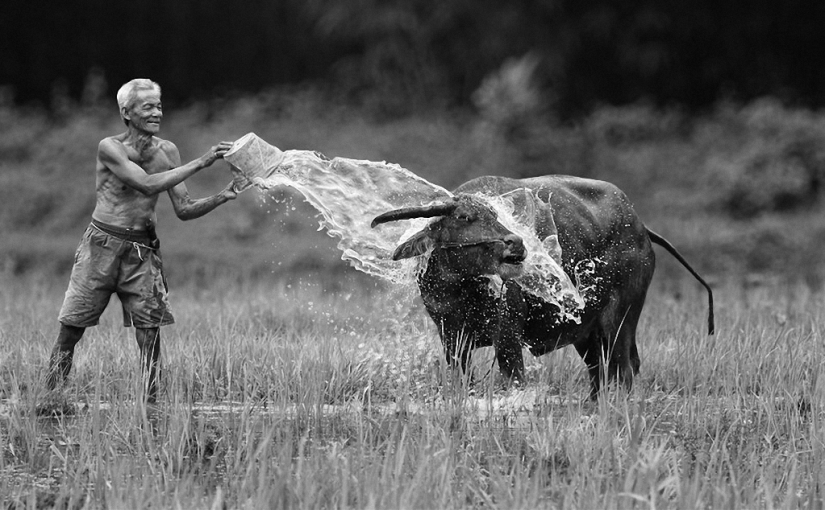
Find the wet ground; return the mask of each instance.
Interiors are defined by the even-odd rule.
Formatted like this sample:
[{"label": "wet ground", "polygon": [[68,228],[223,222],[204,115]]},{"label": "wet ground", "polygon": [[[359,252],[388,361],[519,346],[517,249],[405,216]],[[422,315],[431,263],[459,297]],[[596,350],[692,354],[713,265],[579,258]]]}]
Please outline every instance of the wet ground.
[{"label": "wet ground", "polygon": [[[465,418],[483,420],[494,418],[507,418],[508,425],[517,427],[523,418],[536,415],[542,411],[546,413],[549,408],[566,406],[569,402],[560,396],[544,395],[534,388],[497,393],[491,396],[466,396],[457,401],[450,402],[442,400],[426,403],[409,400],[373,403],[353,402],[345,404],[326,404],[311,407],[311,412],[323,415],[335,415],[358,414],[366,412],[387,415],[402,413],[416,415],[426,415],[439,414],[457,407],[463,408]],[[69,422],[89,412],[98,411],[105,414],[113,409],[113,404],[108,402],[80,402],[58,401],[29,410],[30,404],[12,398],[0,400],[0,421],[8,420],[13,416],[23,416],[32,413],[40,420],[46,421],[50,419],[64,423]],[[227,401],[218,403],[205,403],[179,404],[196,415],[213,416],[247,413],[291,417],[306,414],[309,408],[298,404],[274,405],[263,402],[240,402]],[[148,407],[150,414],[173,410],[174,404],[159,403]],[[129,403],[120,402],[121,406]]]},{"label": "wet ground", "polygon": [[[426,403],[409,400],[399,402],[331,404],[304,406],[297,404],[272,404],[248,402],[162,404],[146,407],[129,402],[63,402],[40,416],[32,404],[13,399],[0,400],[0,439],[8,443],[0,460],[0,487],[11,488],[19,494],[29,492],[36,507],[47,507],[65,485],[71,461],[95,448],[96,434],[107,437],[108,444],[129,444],[129,440],[118,441],[113,435],[130,433],[129,428],[148,426],[155,431],[189,420],[209,426],[216,437],[236,426],[261,433],[274,426],[300,430],[309,422],[321,437],[330,432],[341,435],[358,429],[358,424],[370,423],[377,429],[399,423],[396,417],[408,420],[418,417],[435,424],[444,423],[440,418],[460,416],[461,422],[472,428],[477,426],[523,431],[565,428],[593,428],[600,420],[599,404],[552,395],[535,387],[480,396],[463,395],[453,400],[437,400]],[[678,427],[679,412],[661,395],[636,404],[648,406],[645,426],[650,433],[669,435]],[[146,419],[136,418],[136,412],[145,412]],[[347,439],[341,436],[329,440]]]}]

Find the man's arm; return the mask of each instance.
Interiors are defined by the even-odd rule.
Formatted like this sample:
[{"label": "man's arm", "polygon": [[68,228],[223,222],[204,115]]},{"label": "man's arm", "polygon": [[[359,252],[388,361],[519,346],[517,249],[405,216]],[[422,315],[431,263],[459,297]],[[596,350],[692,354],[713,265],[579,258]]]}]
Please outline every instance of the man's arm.
[{"label": "man's arm", "polygon": [[222,142],[215,146],[206,154],[184,165],[180,165],[180,158],[177,147],[169,141],[168,155],[174,166],[169,170],[153,174],[149,174],[141,167],[129,159],[125,150],[121,144],[110,138],[100,141],[98,155],[100,162],[104,165],[126,184],[148,196],[157,194],[163,191],[171,189],[200,170],[209,166],[231,148],[231,144],[227,142]]},{"label": "man's arm", "polygon": [[168,193],[172,202],[173,208],[178,218],[185,221],[200,217],[210,212],[220,205],[228,201],[236,198],[237,194],[234,190],[234,182],[230,182],[223,190],[209,197],[198,199],[191,199],[185,183],[181,183],[168,190]]}]

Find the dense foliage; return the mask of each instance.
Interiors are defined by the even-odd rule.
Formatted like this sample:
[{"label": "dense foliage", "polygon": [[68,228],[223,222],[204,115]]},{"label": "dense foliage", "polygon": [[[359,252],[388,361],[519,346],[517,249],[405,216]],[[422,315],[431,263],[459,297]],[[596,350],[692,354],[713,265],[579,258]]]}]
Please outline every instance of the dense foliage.
[{"label": "dense foliage", "polygon": [[599,103],[622,104],[648,98],[659,104],[680,104],[696,110],[712,105],[722,96],[747,101],[766,94],[777,94],[812,105],[824,105],[823,75],[825,3],[799,0],[781,2],[699,1],[527,0],[515,3],[490,0],[350,0],[342,3],[319,0],[252,0],[231,4],[214,0],[149,1],[130,3],[83,0],[76,2],[11,0],[0,20],[0,45],[3,49],[0,85],[10,85],[18,102],[37,100],[48,104],[54,92],[80,98],[87,74],[103,69],[112,88],[140,74],[163,83],[169,101],[231,91],[256,92],[273,85],[321,82],[336,94],[374,106],[383,113],[398,114],[427,105],[468,104],[481,81],[507,59],[529,54],[538,59],[541,90],[564,117],[586,112]]},{"label": "dense foliage", "polygon": [[[825,221],[822,184],[825,174],[825,115],[767,98],[742,105],[721,102],[711,113],[697,117],[643,103],[620,107],[601,107],[574,124],[558,123],[533,113],[540,96],[526,79],[534,60],[517,59],[487,78],[473,95],[479,114],[455,116],[433,113],[375,122],[361,110],[338,105],[311,93],[275,92],[167,109],[162,135],[178,144],[184,161],[195,158],[220,139],[234,140],[251,131],[282,149],[313,149],[327,155],[396,163],[447,189],[479,175],[525,177],[555,173],[597,178],[613,182],[628,194],[645,223],[671,240],[703,274],[718,278],[750,278],[754,275],[779,275],[820,284],[824,277]],[[96,107],[67,102],[59,115],[18,107],[0,107],[0,183],[4,192],[0,207],[0,230],[7,241],[0,246],[1,270],[15,273],[65,274],[71,263],[71,255],[94,207],[93,165],[98,141],[123,129],[114,107]],[[159,235],[165,239],[164,255],[174,281],[209,279],[216,271],[275,276],[357,274],[341,261],[333,239],[317,231],[316,211],[288,189],[278,189],[265,197],[252,190],[201,219],[185,223],[174,217],[167,197],[159,198]],[[218,192],[231,178],[226,165],[221,162],[186,181],[194,198]],[[664,256],[657,274],[683,271]]]}]

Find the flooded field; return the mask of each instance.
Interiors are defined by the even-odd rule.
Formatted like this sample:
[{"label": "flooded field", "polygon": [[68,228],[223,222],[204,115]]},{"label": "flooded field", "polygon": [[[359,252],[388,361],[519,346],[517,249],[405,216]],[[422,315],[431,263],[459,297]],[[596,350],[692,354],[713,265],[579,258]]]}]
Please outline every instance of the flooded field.
[{"label": "flooded field", "polygon": [[63,413],[39,415],[36,407],[46,399],[39,387],[54,328],[40,287],[19,285],[13,299],[0,302],[7,314],[0,337],[0,492],[8,508],[221,508],[367,508],[716,507],[815,507],[825,462],[823,368],[823,296],[798,287],[792,292],[773,287],[749,290],[745,301],[740,288],[720,289],[718,335],[708,337],[703,329],[704,303],[690,282],[683,285],[680,298],[660,287],[654,288],[640,326],[641,373],[629,395],[612,388],[597,402],[587,401],[587,372],[573,348],[536,358],[525,357],[526,386],[506,390],[500,385],[489,349],[478,350],[473,387],[449,375],[436,331],[412,302],[401,309],[385,294],[328,295],[314,288],[229,287],[220,300],[194,291],[176,295],[181,322],[167,330],[163,347],[164,389],[159,405],[148,408],[134,401],[140,382],[134,338],[112,313],[80,343],[71,380],[54,407]]}]

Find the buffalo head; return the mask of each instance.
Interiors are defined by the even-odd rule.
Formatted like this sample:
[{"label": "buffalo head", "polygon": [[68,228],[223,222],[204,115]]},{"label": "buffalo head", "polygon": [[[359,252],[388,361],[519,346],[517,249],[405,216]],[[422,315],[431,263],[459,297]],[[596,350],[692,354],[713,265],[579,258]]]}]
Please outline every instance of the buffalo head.
[{"label": "buffalo head", "polygon": [[499,222],[495,211],[480,199],[470,195],[459,195],[451,201],[434,205],[399,209],[379,215],[372,221],[372,227],[382,223],[405,219],[439,217],[424,229],[410,237],[395,249],[392,258],[398,260],[421,255],[433,248],[433,256],[438,257],[440,268],[446,273],[462,277],[489,275],[497,275],[507,278],[517,275],[526,256],[523,240]]}]

